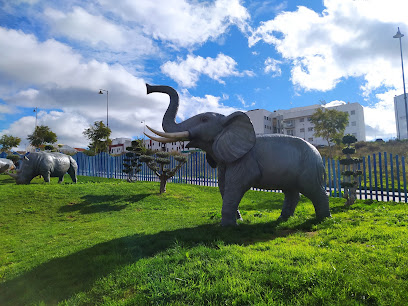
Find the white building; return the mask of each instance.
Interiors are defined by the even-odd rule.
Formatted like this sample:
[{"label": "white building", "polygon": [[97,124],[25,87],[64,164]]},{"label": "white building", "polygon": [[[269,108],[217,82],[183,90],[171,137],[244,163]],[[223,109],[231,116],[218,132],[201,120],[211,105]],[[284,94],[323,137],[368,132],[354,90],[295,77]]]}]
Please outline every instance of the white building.
[{"label": "white building", "polygon": [[131,141],[133,141],[129,138],[128,138],[120,137],[122,138],[117,138],[113,139],[111,144],[109,147],[109,152],[110,154],[119,155],[125,152],[127,152],[126,148],[131,146]]},{"label": "white building", "polygon": [[183,141],[168,143],[163,143],[159,142],[149,139],[145,139],[144,141],[145,147],[149,149],[163,151],[170,152],[175,151],[180,152],[189,151],[192,149],[185,148],[189,141]]},{"label": "white building", "polygon": [[[405,107],[404,94],[397,96],[394,97],[394,107],[396,123],[397,137],[399,139],[406,139],[408,138],[407,133],[407,126],[406,111]],[[408,98],[408,93],[407,95],[407,100]]]},{"label": "white building", "polygon": [[271,112],[263,109],[259,109],[248,111],[247,114],[250,118],[257,134],[276,134],[276,133],[296,136],[302,138],[316,146],[321,145],[327,145],[327,142],[323,138],[314,136],[314,126],[310,121],[311,115],[320,107],[333,108],[340,111],[347,112],[349,115],[349,123],[345,130],[345,134],[350,134],[355,135],[358,141],[365,141],[365,127],[363,107],[357,103],[344,103],[333,106],[328,105],[324,106],[318,104],[304,107],[293,108],[288,110],[278,110]]},{"label": "white building", "polygon": [[[183,142],[163,143],[158,142],[150,139],[145,139],[144,144],[146,148],[154,150],[170,152],[174,151],[181,152],[186,151],[191,150],[184,147],[188,144],[188,141]],[[127,152],[126,148],[131,146],[132,139],[128,138],[125,138],[117,138],[113,139],[111,145],[109,146],[109,150],[110,154],[119,155],[125,152]]]}]

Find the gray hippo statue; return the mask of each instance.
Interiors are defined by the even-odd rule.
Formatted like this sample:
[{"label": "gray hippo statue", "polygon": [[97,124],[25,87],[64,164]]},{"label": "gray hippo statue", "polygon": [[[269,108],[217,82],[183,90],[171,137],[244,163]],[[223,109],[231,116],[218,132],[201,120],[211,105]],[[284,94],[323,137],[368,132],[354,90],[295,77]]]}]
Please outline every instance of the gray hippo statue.
[{"label": "gray hippo statue", "polygon": [[0,158],[0,173],[3,173],[7,171],[15,169],[15,166],[11,159],[4,158]]},{"label": "gray hippo statue", "polygon": [[78,167],[76,161],[70,156],[60,153],[36,152],[30,154],[22,159],[20,167],[17,170],[17,174],[13,174],[9,173],[9,175],[15,179],[17,184],[29,184],[33,178],[39,175],[43,176],[45,182],[49,182],[51,177],[59,177],[58,183],[63,183],[64,175],[68,172],[73,182],[77,183],[77,169]]}]

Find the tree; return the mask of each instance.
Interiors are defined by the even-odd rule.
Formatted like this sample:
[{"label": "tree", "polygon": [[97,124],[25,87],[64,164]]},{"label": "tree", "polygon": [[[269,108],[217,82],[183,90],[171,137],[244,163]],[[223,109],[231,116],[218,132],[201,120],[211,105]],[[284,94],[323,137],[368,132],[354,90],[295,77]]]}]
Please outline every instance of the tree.
[{"label": "tree", "polygon": [[5,151],[9,151],[11,148],[16,147],[20,144],[21,140],[21,138],[12,136],[10,135],[3,135],[0,139],[0,143],[1,149],[0,149],[2,152]]},{"label": "tree", "polygon": [[96,121],[92,126],[84,131],[83,134],[91,141],[89,145],[90,150],[95,152],[97,154],[101,152],[108,151],[109,145],[111,144],[111,140],[109,137],[111,133],[111,129],[105,125],[102,121]]},{"label": "tree", "polygon": [[127,174],[128,174],[127,182],[132,182],[137,180],[137,173],[141,171],[141,167],[142,165],[139,159],[142,154],[146,154],[146,149],[143,144],[143,139],[138,139],[131,142],[131,147],[127,147],[126,150],[129,151],[125,153],[126,158],[124,160],[124,167],[123,172]]},{"label": "tree", "polygon": [[143,155],[139,158],[141,162],[145,162],[150,169],[159,177],[160,181],[160,194],[166,192],[166,188],[167,180],[173,176],[183,165],[187,161],[187,157],[180,155],[175,155],[174,158],[178,163],[174,168],[169,168],[170,160],[170,153],[166,152],[155,152],[156,156],[147,155]]},{"label": "tree", "polygon": [[343,166],[343,170],[341,174],[343,175],[343,182],[341,182],[341,187],[344,188],[344,198],[346,198],[346,205],[349,206],[355,203],[356,197],[356,191],[358,183],[357,177],[361,175],[362,171],[357,169],[361,159],[357,158],[352,158],[350,154],[355,154],[356,150],[355,147],[351,146],[352,144],[358,142],[355,136],[349,134],[342,137],[342,143],[347,146],[342,150],[343,154],[346,154],[346,158],[339,160],[340,164]]},{"label": "tree", "polygon": [[36,127],[34,132],[30,135],[28,135],[27,139],[29,140],[31,145],[35,147],[38,147],[44,144],[51,144],[57,142],[57,135],[53,132],[52,132],[48,126],[42,126],[42,125]]},{"label": "tree", "polygon": [[340,111],[334,109],[318,108],[315,112],[311,117],[310,120],[314,125],[314,135],[317,137],[321,137],[327,141],[329,148],[329,153],[331,158],[331,147],[332,143],[340,143],[342,138],[344,134],[345,129],[348,123],[348,113]]}]

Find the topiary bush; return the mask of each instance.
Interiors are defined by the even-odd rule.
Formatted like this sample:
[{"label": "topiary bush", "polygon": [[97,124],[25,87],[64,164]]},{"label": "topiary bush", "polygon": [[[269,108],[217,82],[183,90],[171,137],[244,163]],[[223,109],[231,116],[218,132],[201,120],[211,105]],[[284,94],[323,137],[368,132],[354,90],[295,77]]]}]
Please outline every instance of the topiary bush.
[{"label": "topiary bush", "polygon": [[352,205],[356,199],[356,193],[358,182],[357,177],[362,174],[361,170],[357,170],[358,166],[362,159],[350,157],[351,155],[356,153],[355,147],[350,146],[358,141],[355,136],[348,134],[343,137],[342,142],[346,147],[342,149],[342,153],[346,155],[346,158],[341,159],[340,163],[343,167],[342,176],[343,174],[343,181],[341,182],[341,186],[344,190],[343,197],[347,199],[346,204],[348,206]]},{"label": "topiary bush", "polygon": [[170,153],[166,152],[156,152],[155,156],[149,155],[143,155],[139,158],[141,162],[145,162],[148,167],[159,177],[160,181],[160,194],[166,192],[166,188],[167,180],[175,175],[175,174],[183,165],[187,161],[187,157],[183,155],[174,155],[174,159],[177,161],[177,165],[173,168],[169,167],[170,163]]},{"label": "topiary bush", "polygon": [[132,182],[137,181],[137,173],[141,171],[141,168],[142,164],[140,161],[140,156],[146,152],[146,149],[144,148],[143,141],[142,139],[138,139],[131,142],[131,147],[127,147],[126,150],[129,151],[125,153],[124,163],[124,167],[123,172],[127,174],[128,176],[127,180],[128,182]]}]

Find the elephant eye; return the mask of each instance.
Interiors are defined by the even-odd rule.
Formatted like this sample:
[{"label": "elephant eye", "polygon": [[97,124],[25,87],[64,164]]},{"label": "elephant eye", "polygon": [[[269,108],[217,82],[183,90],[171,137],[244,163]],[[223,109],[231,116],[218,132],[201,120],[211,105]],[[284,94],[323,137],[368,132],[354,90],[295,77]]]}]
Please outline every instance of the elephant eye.
[{"label": "elephant eye", "polygon": [[205,116],[201,117],[201,122],[207,122],[209,118]]}]

